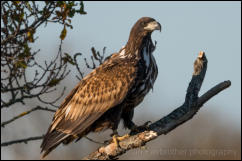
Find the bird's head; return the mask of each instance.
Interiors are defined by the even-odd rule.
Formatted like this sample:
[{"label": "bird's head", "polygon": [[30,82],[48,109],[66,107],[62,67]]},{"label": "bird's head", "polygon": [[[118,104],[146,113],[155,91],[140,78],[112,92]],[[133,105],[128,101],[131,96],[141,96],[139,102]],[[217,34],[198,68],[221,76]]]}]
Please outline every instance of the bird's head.
[{"label": "bird's head", "polygon": [[139,48],[144,39],[149,38],[150,40],[150,36],[152,32],[156,30],[160,30],[161,32],[161,27],[160,23],[155,20],[155,19],[148,17],[142,17],[136,22],[132,28],[130,33],[128,42],[127,43],[125,48],[131,50],[135,50]]},{"label": "bird's head", "polygon": [[161,31],[161,27],[160,23],[155,20],[155,19],[148,17],[143,17],[139,19],[134,25],[131,31],[131,35],[133,32],[133,34],[137,34],[141,33],[145,34],[145,35],[154,31],[154,30],[158,30]]},{"label": "bird's head", "polygon": [[161,27],[160,23],[155,20],[155,19],[148,17],[143,17],[139,19],[134,25],[131,30],[129,38],[129,42],[131,42],[139,40],[143,41],[141,40],[148,35],[152,35],[151,34],[154,30],[158,30],[161,31]]}]

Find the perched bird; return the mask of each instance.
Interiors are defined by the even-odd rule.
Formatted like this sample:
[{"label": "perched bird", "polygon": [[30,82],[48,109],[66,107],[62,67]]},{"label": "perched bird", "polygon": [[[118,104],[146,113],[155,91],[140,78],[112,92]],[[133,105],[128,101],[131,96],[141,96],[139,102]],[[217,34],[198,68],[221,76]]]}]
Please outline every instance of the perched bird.
[{"label": "perched bird", "polygon": [[64,100],[55,114],[52,122],[45,136],[41,145],[43,156],[44,157],[61,143],[67,144],[76,139],[79,140],[90,132],[99,132],[108,129],[113,129],[113,135],[117,134],[117,128],[122,119],[125,127],[134,131],[137,127],[132,120],[134,113],[134,108],[143,101],[145,96],[153,86],[157,76],[158,70],[155,59],[152,54],[155,48],[151,38],[151,35],[154,30],[161,30],[161,24],[154,19],[149,17],[141,17],[134,25],[131,30],[129,38],[127,43],[119,52],[112,55],[107,59],[98,67],[80,81],[77,85]]}]

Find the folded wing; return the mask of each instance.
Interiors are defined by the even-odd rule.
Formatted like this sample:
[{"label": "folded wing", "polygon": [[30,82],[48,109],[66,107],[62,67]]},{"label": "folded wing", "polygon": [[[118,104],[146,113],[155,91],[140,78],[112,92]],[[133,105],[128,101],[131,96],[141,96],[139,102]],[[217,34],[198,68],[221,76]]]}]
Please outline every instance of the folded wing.
[{"label": "folded wing", "polygon": [[136,69],[134,63],[122,60],[116,59],[113,61],[107,61],[88,75],[82,80],[79,83],[71,92],[66,98],[59,108],[56,112],[53,119],[51,126],[50,126],[41,146],[43,151],[45,151],[45,155],[47,154],[54,148],[70,135],[79,136],[100,117],[108,110],[113,107],[121,103],[125,98],[128,92],[134,81],[136,73]]}]

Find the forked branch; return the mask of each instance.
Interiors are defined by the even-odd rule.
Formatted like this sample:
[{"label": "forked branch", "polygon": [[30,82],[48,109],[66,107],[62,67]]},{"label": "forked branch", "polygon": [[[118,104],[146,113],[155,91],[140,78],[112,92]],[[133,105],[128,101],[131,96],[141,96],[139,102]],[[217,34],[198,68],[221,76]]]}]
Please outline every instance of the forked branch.
[{"label": "forked branch", "polygon": [[94,152],[88,155],[88,156],[82,159],[87,160],[107,160],[116,158],[127,151],[136,148],[140,147],[144,145],[150,141],[158,137],[159,135],[166,134],[174,129],[178,126],[191,119],[198,111],[203,105],[205,103],[214,96],[225,89],[229,87],[231,84],[230,80],[220,83],[209,90],[204,94],[198,98],[198,94],[202,85],[206,73],[207,65],[207,59],[204,52],[200,52],[197,58],[194,63],[194,71],[190,82],[187,91],[185,101],[181,106],[176,109],[166,116],[148,126],[148,129],[145,131],[140,131],[135,134],[130,135],[129,137],[124,140],[120,141],[117,147],[115,143],[111,143],[107,145],[103,146],[99,148]]}]

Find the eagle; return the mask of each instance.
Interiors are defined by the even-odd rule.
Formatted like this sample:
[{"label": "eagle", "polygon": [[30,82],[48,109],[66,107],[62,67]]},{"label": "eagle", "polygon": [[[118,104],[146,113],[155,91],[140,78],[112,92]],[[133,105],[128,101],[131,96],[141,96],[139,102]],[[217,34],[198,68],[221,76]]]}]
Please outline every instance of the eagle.
[{"label": "eagle", "polygon": [[161,24],[154,19],[149,17],[142,17],[136,22],[132,28],[126,45],[120,49],[118,53],[114,53],[108,58],[98,67],[82,79],[63,101],[55,113],[51,124],[42,142],[41,147],[42,158],[49,154],[55,148],[62,143],[67,144],[75,140],[77,141],[90,132],[100,132],[111,128],[113,131],[112,135],[118,134],[117,129],[121,120],[123,120],[124,127],[134,131],[138,127],[132,120],[134,113],[134,108],[142,102],[146,94],[152,89],[158,73],[158,70],[155,59],[152,53],[155,49],[156,45],[152,42],[151,35],[154,30],[158,30],[161,31]]}]

